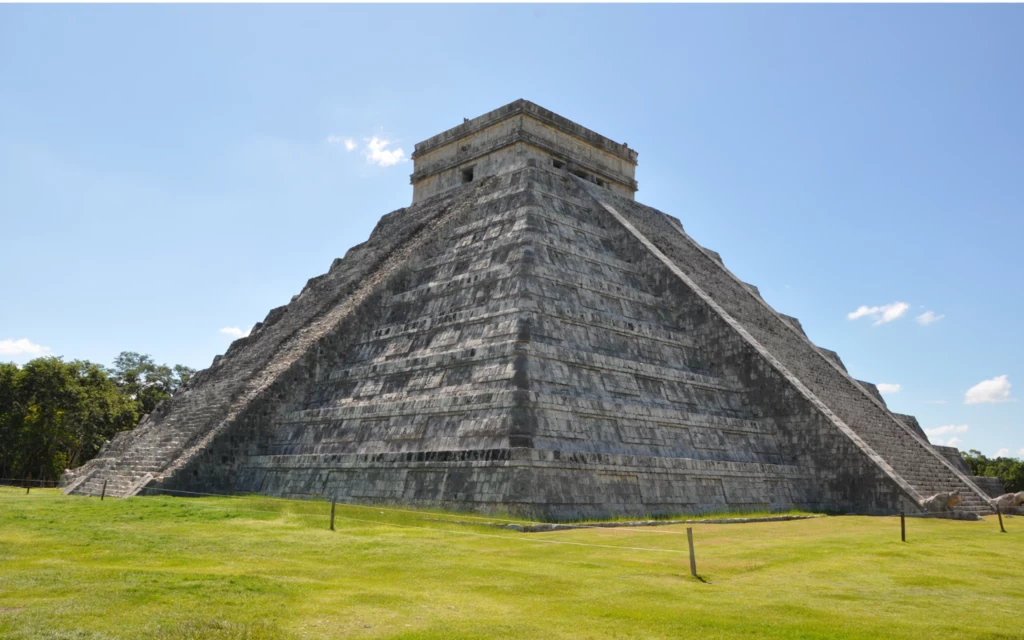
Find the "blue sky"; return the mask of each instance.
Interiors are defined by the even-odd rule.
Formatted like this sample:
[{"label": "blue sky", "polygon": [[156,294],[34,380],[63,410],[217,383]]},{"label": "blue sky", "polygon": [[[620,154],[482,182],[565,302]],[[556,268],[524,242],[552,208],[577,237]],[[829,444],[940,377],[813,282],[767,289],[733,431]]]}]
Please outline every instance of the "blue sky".
[{"label": "blue sky", "polygon": [[40,352],[107,363],[122,349],[150,353],[159,361],[203,368],[232,341],[224,328],[248,329],[367,235],[381,215],[411,202],[409,153],[416,142],[519,97],[530,99],[639,151],[637,199],[671,214],[780,311],[798,317],[815,343],[838,351],[854,377],[900,387],[885,394],[891,409],[917,415],[935,439],[992,454],[1024,455],[1024,341],[1021,336],[1024,220],[1024,6],[266,6],[4,6],[0,10],[0,360],[23,362]]}]

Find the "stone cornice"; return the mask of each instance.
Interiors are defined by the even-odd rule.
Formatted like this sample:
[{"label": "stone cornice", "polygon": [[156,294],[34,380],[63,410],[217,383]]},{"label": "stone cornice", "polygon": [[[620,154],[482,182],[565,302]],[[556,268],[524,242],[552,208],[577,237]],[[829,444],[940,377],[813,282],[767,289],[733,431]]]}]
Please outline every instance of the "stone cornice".
[{"label": "stone cornice", "polygon": [[520,114],[524,114],[602,150],[636,165],[638,153],[624,144],[618,143],[524,99],[520,99],[434,136],[416,144],[412,155],[414,159],[436,149],[473,134],[492,125]]},{"label": "stone cornice", "polygon": [[540,149],[556,157],[565,159],[577,167],[609,181],[625,186],[634,191],[639,187],[635,179],[624,180],[623,176],[614,174],[600,168],[574,153],[566,149],[552,145],[541,138],[523,129],[518,129],[507,135],[493,140],[491,144],[471,154],[459,155],[449,161],[431,168],[415,172],[410,175],[410,182],[414,184],[431,175],[437,174],[470,162],[518,142],[524,142]]}]

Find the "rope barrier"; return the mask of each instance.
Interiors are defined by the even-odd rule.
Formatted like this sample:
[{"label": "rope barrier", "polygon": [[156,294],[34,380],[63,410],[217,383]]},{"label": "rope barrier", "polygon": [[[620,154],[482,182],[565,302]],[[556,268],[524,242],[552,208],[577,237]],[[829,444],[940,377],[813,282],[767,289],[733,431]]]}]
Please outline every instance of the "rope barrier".
[{"label": "rope barrier", "polygon": [[[450,520],[436,520],[453,524],[474,524],[465,520],[478,521],[480,525],[503,523],[524,526],[532,526],[554,524],[528,520],[518,520],[458,513],[431,512],[427,511],[397,508],[388,506],[337,501],[339,505],[353,508],[414,515],[421,520],[439,519],[446,518]],[[156,487],[144,487],[140,495],[159,493],[175,496],[180,495],[187,496],[210,497],[235,500],[276,500],[293,504],[331,504],[324,499],[314,498],[307,500],[250,494],[245,495],[168,489]],[[610,533],[669,535],[686,535],[685,531],[654,529],[651,525],[635,526],[609,526],[605,524],[594,524],[572,523],[570,527],[562,529],[552,529],[552,531],[584,530],[598,530]],[[257,510],[243,508],[247,511],[269,513],[285,513],[277,511]],[[690,520],[675,524],[700,524],[700,520]],[[314,514],[293,513],[293,515],[309,516]]]},{"label": "rope barrier", "polygon": [[[577,542],[533,537],[526,537],[492,534],[463,530],[406,524],[340,515],[336,515],[337,519],[384,526],[422,530],[480,537],[551,544],[560,544],[577,546],[644,551],[655,551],[675,553],[684,553],[684,550],[646,547],[634,547],[618,545],[609,545]],[[244,507],[236,510],[254,513],[267,513],[282,516],[290,516],[326,518],[327,514],[315,513],[298,513],[248,508]],[[203,505],[204,509],[230,512],[235,510],[227,508],[208,505]]]},{"label": "rope barrier", "polygon": [[44,480],[25,478],[0,478],[0,486],[20,486],[15,483],[20,483],[21,488],[27,485],[35,486],[38,485],[42,487],[56,487],[58,480]]},{"label": "rope barrier", "polygon": [[[457,519],[451,524],[465,524],[461,520],[479,520],[481,525],[496,522],[500,522],[525,526],[552,524],[538,521],[520,520],[515,520],[465,514],[457,514],[429,512],[376,505],[370,505],[340,501],[336,504],[356,508],[417,515],[422,517],[427,516],[434,518],[450,518]],[[614,533],[646,533],[660,535],[686,535],[685,531],[653,530],[649,526],[613,527],[602,525],[572,524],[572,529],[568,528],[562,530],[594,529]],[[306,501],[268,496],[218,494],[157,488],[145,488],[144,491],[163,492],[174,494],[182,494],[213,497],[226,497],[236,499],[260,498],[273,499],[296,502],[308,502],[329,504],[325,500],[313,499]],[[700,522],[695,520],[691,524]]]},{"label": "rope barrier", "polygon": [[[544,538],[482,533],[483,532],[399,523],[340,515],[336,515],[336,519],[388,527],[428,531],[482,538],[498,539],[537,544],[559,545],[647,552],[685,553],[685,550],[654,547],[641,547],[605,544],[600,544]],[[202,503],[200,507],[203,511],[216,511],[230,513],[264,513],[278,516],[326,519],[327,513],[306,513],[283,510],[257,509],[239,504],[237,507],[224,507]],[[229,496],[222,494],[210,494],[199,492],[178,492],[193,495],[200,495],[212,497],[228,497],[239,500],[251,499],[260,500],[278,500],[291,505],[302,504],[303,501],[280,499],[264,496]],[[424,514],[411,510],[344,503],[339,503],[345,506],[349,506],[370,509],[376,509],[382,513],[397,512],[405,514],[428,515],[432,516],[437,514]],[[151,491],[177,491],[152,488]],[[320,501],[309,501],[314,504],[327,504]],[[440,524],[457,524],[442,521]]]},{"label": "rope barrier", "polygon": [[677,553],[688,553],[684,550],[644,547],[630,547],[618,545],[606,545],[560,540],[554,540],[547,538],[507,536],[460,530],[442,529],[413,525],[408,525],[360,519],[342,516],[337,518],[362,522],[370,522],[387,526],[435,531],[489,538],[495,538],[525,542],[566,545],[612,549],[620,549],[640,551],[647,551]]},{"label": "rope barrier", "polygon": [[[419,510],[402,509],[340,501],[336,501],[341,505],[369,509],[377,509],[421,515],[428,515],[440,517],[471,519],[489,522],[500,522],[523,525],[535,525],[548,524],[539,521],[506,519],[486,516],[479,516],[468,514],[455,514],[440,512],[426,512]],[[238,499],[261,498],[317,503],[318,502],[329,503],[326,499],[312,498],[306,501],[255,494],[240,495],[236,494],[218,494],[150,487],[146,487],[140,493],[151,491],[178,494]]]}]

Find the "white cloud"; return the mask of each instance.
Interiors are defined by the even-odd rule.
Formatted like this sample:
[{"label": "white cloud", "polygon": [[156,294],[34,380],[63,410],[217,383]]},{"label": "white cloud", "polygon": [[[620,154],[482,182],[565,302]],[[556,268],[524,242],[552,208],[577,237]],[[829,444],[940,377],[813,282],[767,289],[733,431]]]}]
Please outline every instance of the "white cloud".
[{"label": "white cloud", "polygon": [[36,344],[25,338],[17,340],[10,339],[0,340],[0,356],[40,356],[49,352],[51,348]]},{"label": "white cloud", "polygon": [[391,166],[406,160],[403,148],[387,149],[391,142],[375,136],[366,140],[368,149],[366,155],[368,162],[384,167]]},{"label": "white cloud", "polygon": [[910,308],[910,304],[903,302],[895,302],[889,304],[869,307],[865,305],[860,306],[857,310],[848,314],[849,320],[856,320],[862,317],[870,317],[875,319],[874,326],[890,322],[899,318]]},{"label": "white cloud", "polygon": [[332,134],[327,137],[327,142],[330,144],[340,144],[344,145],[345,149],[350,152],[355,150],[357,147],[357,143],[352,138],[334,135]]},{"label": "white cloud", "polygon": [[991,379],[982,381],[969,389],[965,394],[964,404],[991,403],[1005,402],[1012,400],[1010,393],[1011,384],[1008,380],[1007,375],[1002,375]]},{"label": "white cloud", "polygon": [[916,317],[916,321],[917,323],[925,326],[938,321],[944,318],[945,314],[937,314],[933,311],[929,310]]},{"label": "white cloud", "polygon": [[929,437],[934,436],[940,436],[958,433],[966,433],[969,429],[969,425],[946,425],[930,429],[925,429],[925,432]]},{"label": "white cloud", "polygon": [[1017,453],[1018,456],[1024,457],[1024,448],[1021,448]]},{"label": "white cloud", "polygon": [[962,444],[963,440],[955,435],[947,440],[940,436],[966,433],[969,429],[969,425],[945,425],[931,429],[925,429],[925,432],[928,436],[929,441],[934,445],[955,447]]},{"label": "white cloud", "polygon": [[865,305],[861,305],[856,311],[848,313],[848,319],[853,320],[859,319],[859,318],[873,313],[877,313],[880,307],[869,307]]},{"label": "white cloud", "polygon": [[231,336],[235,339],[248,336],[251,333],[252,327],[244,331],[237,327],[224,327],[219,330],[220,333]]},{"label": "white cloud", "polygon": [[901,385],[892,383],[880,383],[876,385],[878,391],[882,394],[893,394],[897,393],[901,391]]},{"label": "white cloud", "polygon": [[999,458],[1000,457],[1008,457],[1010,453],[1009,449],[1004,447],[999,449],[996,454],[995,457]]}]

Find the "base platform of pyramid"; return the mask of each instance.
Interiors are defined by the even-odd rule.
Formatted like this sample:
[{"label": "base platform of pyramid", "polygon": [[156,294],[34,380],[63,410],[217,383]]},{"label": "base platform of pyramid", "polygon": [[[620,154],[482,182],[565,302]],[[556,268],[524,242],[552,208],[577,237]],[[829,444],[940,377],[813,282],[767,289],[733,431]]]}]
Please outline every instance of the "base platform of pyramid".
[{"label": "base platform of pyramid", "polygon": [[417,145],[413,205],[384,216],[366,243],[354,247],[285,306],[279,308],[131,431],[117,435],[94,460],[64,476],[67,493],[120,496],[163,490],[311,497],[518,514],[551,520],[787,509],[873,514],[920,513],[922,499],[957,490],[962,500],[949,514],[988,513],[988,495],[955,456],[930,445],[914,419],[890,412],[873,386],[851,379],[837,355],[812,344],[796,320],[778,313],[686,233],[677,219],[633,201],[636,152],[525,101],[517,101]]}]

